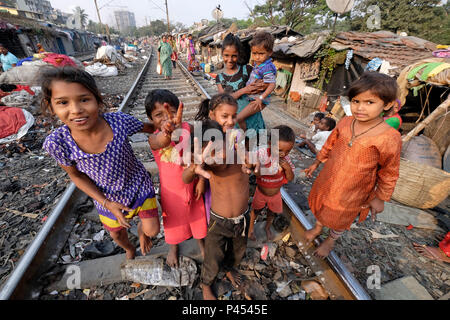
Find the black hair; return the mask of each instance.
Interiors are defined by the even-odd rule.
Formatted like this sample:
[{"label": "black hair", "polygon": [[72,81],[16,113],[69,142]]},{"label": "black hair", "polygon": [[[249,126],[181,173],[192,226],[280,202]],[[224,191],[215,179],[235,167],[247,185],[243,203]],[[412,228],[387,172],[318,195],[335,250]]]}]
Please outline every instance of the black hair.
[{"label": "black hair", "polygon": [[[207,135],[205,134],[208,130],[215,129],[219,132],[220,132],[220,136],[224,141],[225,137],[225,133],[224,133],[221,125],[217,122],[213,120],[208,119],[206,120],[201,122],[201,136],[197,137],[201,143],[202,147],[205,147],[210,141],[214,142],[215,140],[213,135],[210,140],[204,140],[204,139]],[[191,152],[194,152],[194,142],[195,134],[195,130],[191,132]]]},{"label": "black hair", "polygon": [[178,109],[180,102],[178,98],[175,94],[168,90],[164,89],[155,89],[150,92],[147,96],[145,100],[145,107],[147,116],[151,119],[151,114],[154,110],[156,106],[154,105],[157,103],[163,104],[166,103],[175,108]]},{"label": "black hair", "polygon": [[295,143],[295,138],[296,140],[295,132],[288,126],[284,125],[280,125],[272,129],[280,130],[279,131],[279,139],[280,141],[289,142]]},{"label": "black hair", "polygon": [[332,131],[336,126],[336,121],[332,118],[328,117],[324,117],[323,120],[325,120],[328,127],[329,127],[329,131]]},{"label": "black hair", "polygon": [[239,55],[241,55],[243,48],[242,44],[238,36],[236,36],[231,33],[229,33],[225,38],[223,41],[222,46],[222,53],[224,49],[230,46],[234,46],[238,52]]},{"label": "black hair", "polygon": [[4,92],[12,92],[13,90],[17,89],[17,86],[13,84],[0,84],[0,89]]},{"label": "black hair", "polygon": [[62,81],[70,83],[78,83],[84,87],[92,93],[100,106],[104,105],[102,96],[93,77],[85,71],[71,66],[57,67],[49,66],[51,67],[43,67],[40,74],[42,80],[41,84],[42,92],[41,108],[43,113],[47,114],[48,110],[51,109],[52,88],[53,81]]},{"label": "black hair", "polygon": [[371,71],[363,73],[359,79],[352,83],[348,91],[348,96],[350,101],[356,96],[364,92],[369,91],[378,96],[385,104],[385,105],[396,100],[398,95],[398,86],[396,80],[387,75],[380,73]]},{"label": "black hair", "polygon": [[314,116],[314,118],[316,118],[320,120],[322,120],[325,116],[325,114],[320,112],[318,114],[317,112]]},{"label": "black hair", "polygon": [[230,94],[226,93],[222,93],[220,94],[214,95],[211,99],[207,99],[203,100],[199,106],[199,110],[195,118],[196,121],[205,121],[209,119],[209,112],[214,110],[219,106],[222,104],[227,104],[232,105],[237,107],[237,101]]},{"label": "black hair", "polygon": [[251,46],[250,47],[262,45],[264,49],[268,51],[268,52],[272,52],[273,51],[274,43],[274,36],[267,32],[263,31],[255,34],[249,44]]}]

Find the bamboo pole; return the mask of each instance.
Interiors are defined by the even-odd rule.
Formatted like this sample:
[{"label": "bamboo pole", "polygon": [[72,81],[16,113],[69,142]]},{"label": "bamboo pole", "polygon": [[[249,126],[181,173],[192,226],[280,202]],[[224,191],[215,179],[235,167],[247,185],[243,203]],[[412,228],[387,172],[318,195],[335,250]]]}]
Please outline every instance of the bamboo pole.
[{"label": "bamboo pole", "polygon": [[446,100],[440,105],[425,119],[420,123],[403,138],[403,142],[406,142],[410,140],[426,127],[433,121],[439,117],[441,115],[446,113],[450,104],[450,96],[448,96]]}]

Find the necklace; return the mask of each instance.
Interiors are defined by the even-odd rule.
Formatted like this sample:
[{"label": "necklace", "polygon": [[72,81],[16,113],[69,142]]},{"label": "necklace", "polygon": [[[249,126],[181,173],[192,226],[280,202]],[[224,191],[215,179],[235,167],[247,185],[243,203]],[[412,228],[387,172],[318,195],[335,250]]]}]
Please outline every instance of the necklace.
[{"label": "necklace", "polygon": [[349,147],[352,147],[353,141],[360,136],[364,134],[378,126],[385,121],[383,120],[379,122],[379,123],[365,131],[357,135],[355,135],[354,130],[354,126],[356,121],[355,118],[352,122],[351,129],[352,133],[352,137],[349,143],[348,144]]}]

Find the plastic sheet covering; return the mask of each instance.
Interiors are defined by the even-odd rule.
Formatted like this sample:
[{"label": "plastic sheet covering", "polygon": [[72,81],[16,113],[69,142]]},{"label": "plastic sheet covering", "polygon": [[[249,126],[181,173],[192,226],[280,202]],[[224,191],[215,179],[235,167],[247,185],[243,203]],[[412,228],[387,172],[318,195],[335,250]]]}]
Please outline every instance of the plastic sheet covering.
[{"label": "plastic sheet covering", "polygon": [[9,136],[2,139],[0,139],[0,144],[3,144],[12,142],[18,140],[27,134],[28,130],[33,126],[35,121],[33,115],[27,111],[22,109],[23,112],[25,117],[26,123],[19,129],[17,133]]},{"label": "plastic sheet covering", "polygon": [[95,64],[86,67],[85,70],[87,72],[93,76],[106,77],[118,76],[118,71],[117,67],[113,66],[109,67],[103,64],[99,63],[95,63]]}]

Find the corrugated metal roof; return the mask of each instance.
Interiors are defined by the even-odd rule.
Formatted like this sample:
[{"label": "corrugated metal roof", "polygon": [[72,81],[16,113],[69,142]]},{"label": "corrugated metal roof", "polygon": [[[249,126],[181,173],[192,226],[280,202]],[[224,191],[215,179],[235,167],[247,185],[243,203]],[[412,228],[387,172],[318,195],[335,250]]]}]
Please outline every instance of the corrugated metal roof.
[{"label": "corrugated metal roof", "polygon": [[411,36],[400,36],[394,33],[387,31],[380,31],[371,33],[365,32],[343,32],[339,33],[330,46],[336,50],[353,49],[355,54],[369,60],[376,58],[389,61],[391,65],[398,68],[392,72],[398,75],[403,68],[418,60],[432,57],[433,50],[436,50],[436,44],[420,38]]}]

